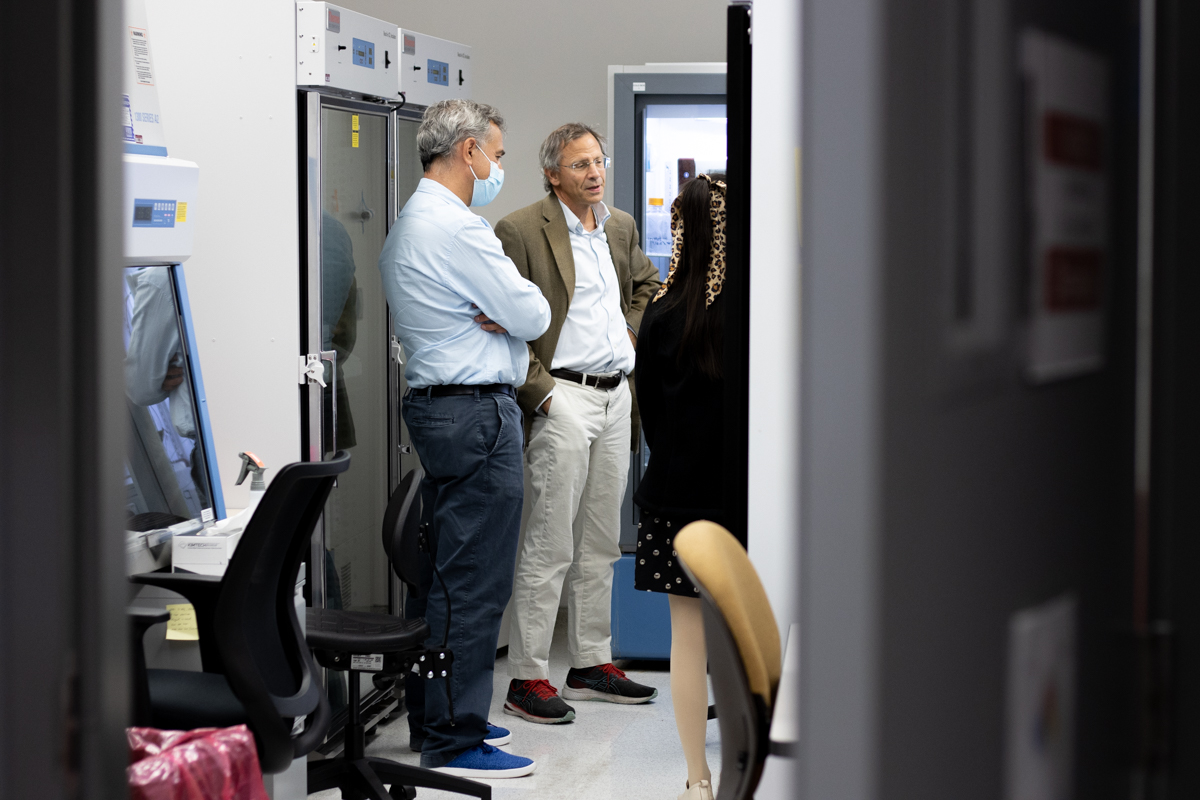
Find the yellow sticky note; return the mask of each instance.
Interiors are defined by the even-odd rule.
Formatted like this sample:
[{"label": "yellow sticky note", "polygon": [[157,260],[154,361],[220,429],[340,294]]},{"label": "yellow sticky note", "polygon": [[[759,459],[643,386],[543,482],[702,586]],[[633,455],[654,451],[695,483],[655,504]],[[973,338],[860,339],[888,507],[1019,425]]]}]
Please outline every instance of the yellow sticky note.
[{"label": "yellow sticky note", "polygon": [[360,131],[359,115],[353,113],[352,118],[352,131]]},{"label": "yellow sticky note", "polygon": [[187,222],[187,202],[183,201],[178,201],[176,207],[176,222]]},{"label": "yellow sticky note", "polygon": [[199,637],[197,620],[193,604],[167,604],[166,609],[171,615],[167,625],[166,640],[198,641]]},{"label": "yellow sticky note", "polygon": [[359,148],[359,138],[360,134],[357,130],[352,132],[352,148]]}]

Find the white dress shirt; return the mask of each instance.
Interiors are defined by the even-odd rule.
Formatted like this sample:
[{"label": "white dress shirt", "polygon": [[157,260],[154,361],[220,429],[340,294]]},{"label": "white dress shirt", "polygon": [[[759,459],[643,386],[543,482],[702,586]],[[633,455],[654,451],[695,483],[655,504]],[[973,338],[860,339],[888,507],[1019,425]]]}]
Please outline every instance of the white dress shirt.
[{"label": "white dress shirt", "polygon": [[559,337],[550,369],[564,368],[587,374],[631,373],[635,362],[635,351],[629,336],[629,329],[621,309],[621,299],[617,276],[604,229],[611,215],[603,201],[591,207],[598,225],[590,232],[585,230],[582,223],[560,199],[569,234],[575,270],[575,285],[571,303]]},{"label": "white dress shirt", "polygon": [[[486,220],[476,215],[450,190],[435,181],[423,178],[391,229],[379,259],[385,292],[394,318],[395,333],[408,355],[405,376],[410,387],[417,389],[432,385],[505,383],[520,387],[528,374],[528,343],[549,328],[551,308],[536,285],[521,277]],[[484,331],[473,319],[480,312],[507,329],[507,334]]]}]

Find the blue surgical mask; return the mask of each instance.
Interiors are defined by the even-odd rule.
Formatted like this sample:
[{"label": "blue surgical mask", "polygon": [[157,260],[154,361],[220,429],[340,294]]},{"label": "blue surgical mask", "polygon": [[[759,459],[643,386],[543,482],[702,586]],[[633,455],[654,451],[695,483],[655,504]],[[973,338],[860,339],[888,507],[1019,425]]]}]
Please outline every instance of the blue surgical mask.
[{"label": "blue surgical mask", "polygon": [[488,178],[480,179],[475,174],[473,168],[469,166],[475,179],[470,205],[474,207],[484,206],[491,202],[498,194],[503,184],[504,174],[499,164],[492,162],[485,152],[480,147],[479,151],[488,160],[491,168]]}]

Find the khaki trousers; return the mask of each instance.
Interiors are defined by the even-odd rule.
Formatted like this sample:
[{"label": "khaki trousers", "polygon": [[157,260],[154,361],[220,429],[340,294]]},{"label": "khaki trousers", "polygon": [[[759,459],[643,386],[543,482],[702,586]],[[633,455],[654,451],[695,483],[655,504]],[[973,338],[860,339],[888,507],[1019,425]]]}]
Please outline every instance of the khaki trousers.
[{"label": "khaki trousers", "polygon": [[564,586],[567,592],[569,665],[575,669],[611,662],[611,598],[614,563],[619,559],[620,511],[628,480],[631,397],[627,380],[609,391],[557,379],[549,414],[536,416],[525,456],[525,522],[513,588],[513,617],[508,656],[511,678],[523,680],[549,679],[548,660],[555,622]]}]

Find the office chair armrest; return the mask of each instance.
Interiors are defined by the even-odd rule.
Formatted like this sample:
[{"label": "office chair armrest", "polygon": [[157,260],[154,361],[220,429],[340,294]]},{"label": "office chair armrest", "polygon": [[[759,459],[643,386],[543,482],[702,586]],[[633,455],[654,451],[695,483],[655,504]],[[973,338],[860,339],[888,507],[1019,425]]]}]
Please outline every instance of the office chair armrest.
[{"label": "office chair armrest", "polygon": [[205,672],[224,672],[224,667],[213,636],[213,623],[222,581],[222,577],[187,573],[154,572],[135,575],[130,577],[131,582],[159,587],[181,594],[195,609],[201,656],[202,667]]},{"label": "office chair armrest", "polygon": [[131,582],[164,588],[182,595],[196,607],[198,616],[202,613],[202,608],[216,603],[221,583],[222,577],[189,573],[152,572],[135,575],[130,577]]},{"label": "office chair armrest", "polygon": [[164,609],[131,606],[127,608],[127,617],[130,623],[130,649],[132,676],[133,706],[132,710],[133,724],[137,726],[151,726],[151,711],[146,661],[143,643],[144,635],[151,626],[168,620],[171,614]]},{"label": "office chair armrest", "polygon": [[304,731],[293,739],[294,757],[299,758],[305,756],[313,751],[322,744],[328,732],[331,718],[331,709],[325,691],[320,691],[318,705],[312,714],[308,716]]},{"label": "office chair armrest", "polygon": [[168,621],[171,613],[165,609],[131,606],[127,610],[127,616],[134,627],[135,636],[142,636],[152,626],[159,623]]}]

